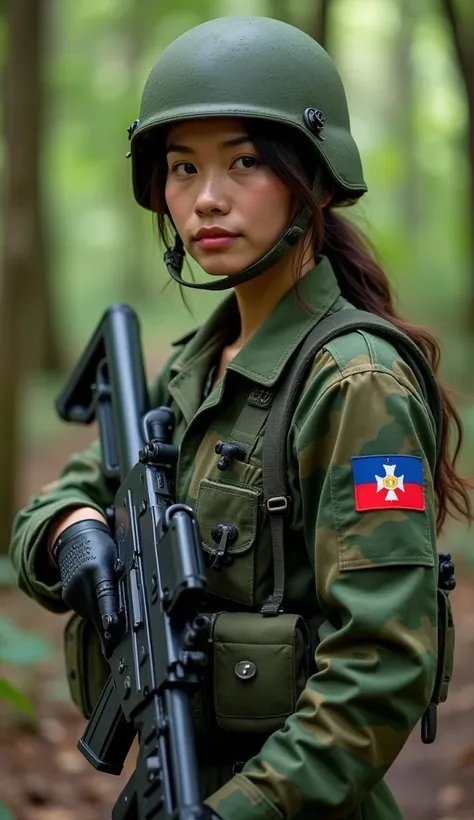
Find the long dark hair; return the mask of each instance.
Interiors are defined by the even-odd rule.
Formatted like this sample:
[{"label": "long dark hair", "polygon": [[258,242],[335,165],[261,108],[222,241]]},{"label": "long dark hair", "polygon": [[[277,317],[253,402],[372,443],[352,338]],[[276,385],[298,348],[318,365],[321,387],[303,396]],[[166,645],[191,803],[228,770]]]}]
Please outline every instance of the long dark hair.
[{"label": "long dark hair", "polygon": [[[334,269],[342,295],[355,307],[371,312],[388,320],[407,334],[419,346],[436,374],[440,364],[440,349],[438,343],[427,330],[402,319],[396,312],[389,281],[369,242],[355,225],[335,211],[338,206],[354,203],[326,177],[317,162],[314,151],[305,137],[284,126],[259,120],[245,119],[244,125],[260,157],[288,187],[294,196],[295,205],[304,204],[312,217],[294,271],[296,289],[301,273],[301,262],[308,250],[328,257]],[[463,440],[462,423],[444,385],[438,380],[442,397],[442,425],[439,451],[434,477],[437,513],[437,531],[440,532],[448,515],[471,522],[473,515],[469,494],[470,482],[458,475],[455,468]],[[168,246],[173,238],[165,198],[166,165],[164,146],[164,133],[160,132],[155,146],[157,163],[151,178],[151,203],[156,214],[159,236]],[[312,182],[317,178],[319,187],[333,192],[330,205],[322,207]]]}]

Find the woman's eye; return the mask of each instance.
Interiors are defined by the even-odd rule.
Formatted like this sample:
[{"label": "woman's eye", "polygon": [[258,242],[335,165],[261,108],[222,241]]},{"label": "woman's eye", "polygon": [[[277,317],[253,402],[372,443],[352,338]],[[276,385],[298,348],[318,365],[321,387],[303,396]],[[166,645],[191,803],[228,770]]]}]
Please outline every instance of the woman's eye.
[{"label": "woman's eye", "polygon": [[257,167],[260,163],[258,158],[249,154],[248,156],[244,156],[237,158],[233,164],[238,170],[249,169],[255,167]]},{"label": "woman's eye", "polygon": [[192,174],[196,171],[195,167],[192,163],[186,162],[177,162],[171,169],[172,173],[178,176],[184,176]]}]

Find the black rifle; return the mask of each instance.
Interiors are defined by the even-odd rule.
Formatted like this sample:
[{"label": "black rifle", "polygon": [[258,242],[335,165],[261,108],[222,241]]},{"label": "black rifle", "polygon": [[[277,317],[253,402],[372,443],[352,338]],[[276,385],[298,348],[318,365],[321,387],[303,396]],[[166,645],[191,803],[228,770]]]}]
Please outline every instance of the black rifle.
[{"label": "black rifle", "polygon": [[77,747],[97,770],[119,775],[135,735],[139,734],[139,749],[135,771],[116,802],[112,814],[113,820],[205,820],[211,812],[201,803],[194,732],[191,717],[190,699],[200,684],[209,636],[209,620],[198,612],[206,592],[200,540],[193,510],[186,505],[173,503],[172,474],[177,461],[177,448],[172,445],[173,413],[165,406],[150,411],[137,316],[127,305],[114,305],[106,311],[55,406],[63,419],[87,424],[98,418],[103,463],[106,474],[121,481],[109,519],[117,550],[114,579],[105,579],[100,589],[118,589],[118,612],[111,616],[102,611],[107,660],[111,674]]}]

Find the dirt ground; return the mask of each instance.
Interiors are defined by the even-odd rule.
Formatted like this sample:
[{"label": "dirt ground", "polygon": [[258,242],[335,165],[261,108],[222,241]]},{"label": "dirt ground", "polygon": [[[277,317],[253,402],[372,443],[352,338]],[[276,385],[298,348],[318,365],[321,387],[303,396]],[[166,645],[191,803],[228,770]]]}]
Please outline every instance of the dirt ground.
[{"label": "dirt ground", "polygon": [[[57,649],[54,660],[35,668],[28,679],[22,678],[21,682],[33,698],[37,708],[37,720],[33,723],[18,718],[18,714],[2,706],[0,713],[0,798],[8,807],[16,820],[110,820],[112,806],[133,765],[132,752],[126,765],[127,772],[118,778],[94,771],[76,749],[76,743],[84,728],[84,722],[67,699],[61,649],[62,631],[66,617],[49,614],[16,589],[1,589],[0,594],[0,613],[9,617],[19,626],[49,636]],[[457,566],[458,587],[452,597],[457,629],[456,666],[449,701],[439,709],[438,740],[431,746],[423,746],[417,729],[387,777],[400,803],[405,820],[474,820],[474,578]],[[38,446],[23,467],[24,498],[40,486],[55,477],[68,452],[87,443],[92,431],[81,429],[62,439],[53,449]]]}]

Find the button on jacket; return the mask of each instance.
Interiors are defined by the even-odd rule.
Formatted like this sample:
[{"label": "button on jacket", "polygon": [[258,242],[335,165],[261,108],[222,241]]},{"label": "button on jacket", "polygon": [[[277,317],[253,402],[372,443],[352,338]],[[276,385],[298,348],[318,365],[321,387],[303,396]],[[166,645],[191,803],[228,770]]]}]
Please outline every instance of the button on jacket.
[{"label": "button on jacket", "polygon": [[[310,820],[348,817],[352,820],[394,820],[402,816],[383,778],[430,701],[436,674],[436,550],[433,481],[436,447],[434,423],[415,375],[390,342],[360,330],[334,339],[317,356],[297,404],[286,446],[289,480],[293,501],[285,541],[286,562],[285,611],[320,619],[315,669],[286,724],[262,741],[242,767],[235,767],[234,736],[229,735],[227,755],[200,754],[204,795],[223,820]],[[228,568],[207,571],[212,610],[258,611],[274,587],[269,524],[263,503],[262,456],[265,417],[247,400],[253,388],[276,388],[286,363],[304,337],[324,315],[353,307],[342,297],[330,262],[323,256],[299,284],[300,297],[314,309],[308,313],[291,288],[227,367],[225,374],[203,402],[204,384],[223,347],[237,337],[240,323],[234,294],[226,298],[190,340],[178,345],[152,389],[153,404],[169,403],[176,414],[174,440],[180,449],[176,483],[176,498],[195,507],[205,553],[216,547],[211,531],[216,523],[234,523],[239,536],[228,546],[234,560]],[[88,505],[102,511],[111,503],[117,487],[102,471],[98,443],[71,457],[59,479],[43,489],[15,518],[11,553],[22,589],[52,611],[64,612],[59,579],[45,561],[47,529],[52,517],[66,507]],[[424,510],[384,508],[356,511],[353,456],[416,456],[422,460]],[[246,453],[242,459],[232,459],[228,470],[220,472],[215,447],[218,440],[239,442]]]}]

